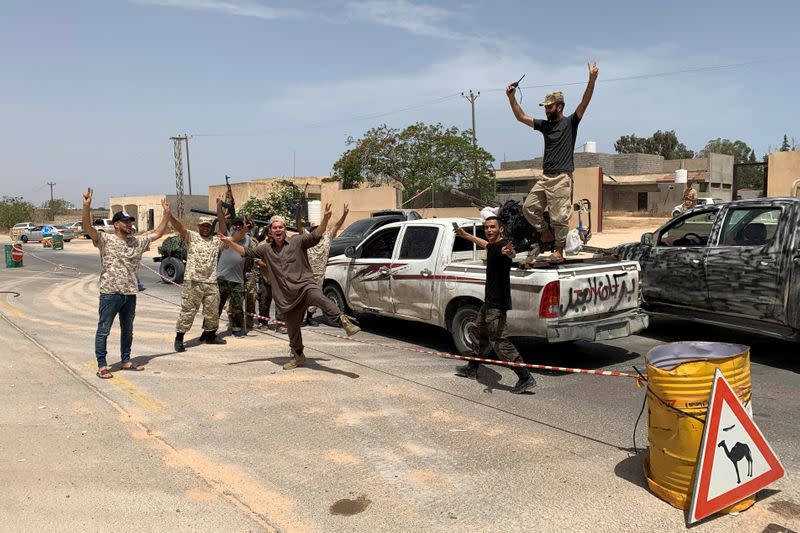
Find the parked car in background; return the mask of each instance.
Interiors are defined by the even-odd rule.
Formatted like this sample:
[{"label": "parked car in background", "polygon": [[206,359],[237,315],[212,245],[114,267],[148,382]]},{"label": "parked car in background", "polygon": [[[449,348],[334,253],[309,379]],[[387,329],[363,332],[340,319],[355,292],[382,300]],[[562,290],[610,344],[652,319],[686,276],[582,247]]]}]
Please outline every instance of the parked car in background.
[{"label": "parked car in background", "polygon": [[742,331],[800,342],[800,198],[758,198],[697,207],[671,220],[654,232],[643,234],[639,243],[622,244],[616,250],[621,259],[640,261],[643,276],[642,286],[645,310],[649,313],[731,328]]},{"label": "parked car in background", "polygon": [[65,242],[71,241],[74,237],[73,232],[64,226],[45,225],[43,226],[35,226],[22,232],[20,239],[23,243],[30,242],[40,242],[45,238],[51,237],[56,234],[62,235]]},{"label": "parked car in background", "polygon": [[[97,231],[101,231],[113,234],[115,230],[111,219],[101,218],[93,221],[92,225]],[[86,238],[89,238],[87,234]]]},{"label": "parked car in background", "polygon": [[78,238],[84,235],[83,229],[82,222],[78,221],[76,222],[69,223],[64,226],[72,231],[75,238]]},{"label": "parked car in background", "polygon": [[[705,197],[703,198],[697,198],[697,202],[695,207],[700,207],[713,204],[720,204],[726,202],[719,198],[711,198]],[[673,217],[677,216],[685,212],[681,203],[672,209],[671,213]]]},{"label": "parked car in background", "polygon": [[26,230],[33,229],[36,225],[31,222],[22,222],[16,224],[11,228],[10,233],[10,237],[12,241],[20,240],[22,233]]}]

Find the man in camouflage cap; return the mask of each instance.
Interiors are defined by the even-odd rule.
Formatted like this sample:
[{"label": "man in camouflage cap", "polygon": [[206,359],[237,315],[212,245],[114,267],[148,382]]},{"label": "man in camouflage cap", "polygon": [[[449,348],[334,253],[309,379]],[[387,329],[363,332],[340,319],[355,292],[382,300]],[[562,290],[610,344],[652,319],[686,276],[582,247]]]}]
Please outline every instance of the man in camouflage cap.
[{"label": "man in camouflage cap", "polygon": [[[535,119],[525,114],[515,97],[517,84],[508,85],[506,91],[513,113],[517,120],[541,132],[544,137],[543,175],[538,177],[523,205],[523,213],[528,222],[539,232],[543,245],[552,244],[553,248],[551,262],[556,264],[564,262],[564,251],[572,209],[572,196],[574,163],[573,156],[578,126],[591,99],[599,70],[595,63],[588,64],[589,80],[582,99],[572,115],[565,117],[563,113],[564,107],[564,98],[562,92],[550,92],[540,105],[545,108],[546,120]],[[547,225],[543,215],[546,209],[549,213],[551,230]],[[532,250],[529,256],[529,262],[534,259],[539,250]]]},{"label": "man in camouflage cap", "polygon": [[186,245],[187,260],[184,278],[181,308],[177,322],[174,348],[176,352],[185,352],[184,336],[191,328],[198,310],[202,304],[203,318],[203,332],[199,340],[211,344],[226,344],[225,340],[219,338],[216,334],[219,322],[219,292],[216,277],[217,260],[222,244],[218,237],[212,234],[213,218],[204,216],[198,221],[197,231],[187,230],[178,219],[171,215],[171,223]]}]

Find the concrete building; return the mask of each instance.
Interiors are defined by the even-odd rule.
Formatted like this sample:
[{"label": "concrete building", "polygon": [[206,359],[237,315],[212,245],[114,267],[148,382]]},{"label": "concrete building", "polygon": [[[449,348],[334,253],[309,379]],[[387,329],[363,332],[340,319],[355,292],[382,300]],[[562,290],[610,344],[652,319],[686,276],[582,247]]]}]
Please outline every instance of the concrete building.
[{"label": "concrete building", "polygon": [[768,167],[767,196],[771,197],[792,196],[800,196],[800,151],[790,151],[786,152],[774,152],[769,154],[768,159]]},{"label": "concrete building", "polygon": [[[140,232],[151,231],[161,222],[163,211],[161,201],[166,198],[167,202],[171,205],[173,211],[177,216],[177,195],[154,195],[133,196],[121,197],[110,197],[109,204],[108,218],[112,217],[114,213],[123,210],[136,219],[134,223]],[[190,208],[208,210],[208,197],[204,195],[184,195],[184,217],[191,217]]]},{"label": "concrete building", "polygon": [[[656,214],[667,212],[681,200],[684,184],[675,184],[675,171],[682,169],[687,171],[688,179],[692,181],[701,196],[709,196],[730,200],[733,180],[733,156],[713,154],[706,158],[666,160],[661,156],[649,154],[614,154],[583,152],[574,154],[575,169],[600,168],[603,174],[602,206],[604,211],[644,211]],[[498,199],[502,201],[509,198],[522,199],[533,184],[532,178],[541,173],[543,158],[539,158],[501,163],[501,168],[496,171]]]},{"label": "concrete building", "polygon": [[[326,203],[331,203],[334,211],[334,217],[341,213],[341,209],[344,204],[348,204],[349,210],[347,225],[357,220],[369,217],[371,212],[384,209],[397,209],[402,203],[402,191],[397,187],[390,185],[375,187],[364,187],[357,189],[341,189],[341,182],[328,182],[322,181],[329,176],[312,176],[306,177],[286,178],[282,177],[268,178],[261,178],[239,183],[231,183],[231,189],[237,206],[241,206],[248,198],[264,196],[270,193],[276,181],[284,179],[291,181],[301,190],[306,188],[306,197],[310,202],[319,201],[322,210]],[[227,189],[225,183],[208,186],[208,209],[214,210],[216,206],[216,198],[225,194]]]}]

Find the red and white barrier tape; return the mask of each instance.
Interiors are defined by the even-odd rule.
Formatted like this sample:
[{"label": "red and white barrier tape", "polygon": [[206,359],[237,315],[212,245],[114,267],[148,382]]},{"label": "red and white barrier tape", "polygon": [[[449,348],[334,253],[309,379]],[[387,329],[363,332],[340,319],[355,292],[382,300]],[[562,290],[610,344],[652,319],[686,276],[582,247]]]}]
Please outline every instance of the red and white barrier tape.
[{"label": "red and white barrier tape", "polygon": [[145,264],[140,264],[140,266],[152,272],[158,276],[163,280],[171,284],[182,288],[182,284],[177,283],[167,278],[162,275],[157,271],[151,268]]},{"label": "red and white barrier tape", "polygon": [[[436,351],[432,351],[415,348],[368,341],[328,332],[317,330],[308,330],[314,333],[358,343],[392,349],[405,350],[423,354],[436,356],[441,358],[481,362],[505,366],[573,373],[605,376],[630,378],[636,380],[637,386],[642,387],[642,378],[638,375],[617,371],[595,370],[526,363],[520,363],[501,360],[495,360]],[[285,322],[265,317],[255,313],[246,313],[258,319],[279,325],[285,325]]]}]

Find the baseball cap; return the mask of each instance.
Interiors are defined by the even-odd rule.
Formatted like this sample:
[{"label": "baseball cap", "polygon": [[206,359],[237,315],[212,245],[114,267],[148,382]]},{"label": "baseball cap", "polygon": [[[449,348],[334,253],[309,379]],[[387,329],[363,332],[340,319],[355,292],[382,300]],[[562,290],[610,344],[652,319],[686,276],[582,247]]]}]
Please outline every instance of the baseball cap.
[{"label": "baseball cap", "polygon": [[238,225],[243,225],[243,223],[244,223],[242,218],[237,216],[238,217],[235,217],[231,218],[230,223],[231,226]]},{"label": "baseball cap", "polygon": [[209,225],[213,225],[213,221],[214,219],[213,217],[203,216],[204,217],[200,217],[198,221],[198,225],[208,224]]},{"label": "baseball cap", "polygon": [[118,221],[125,221],[134,222],[135,218],[128,214],[127,212],[123,211],[119,211],[113,215],[112,222],[112,224]]},{"label": "baseball cap", "polygon": [[285,225],[285,218],[279,215],[275,215],[270,218],[269,223],[270,228],[274,222],[280,222]]},{"label": "baseball cap", "polygon": [[544,106],[553,104],[558,103],[564,103],[563,93],[560,90],[555,92],[551,92],[547,94],[544,101],[539,104],[540,106]]}]

